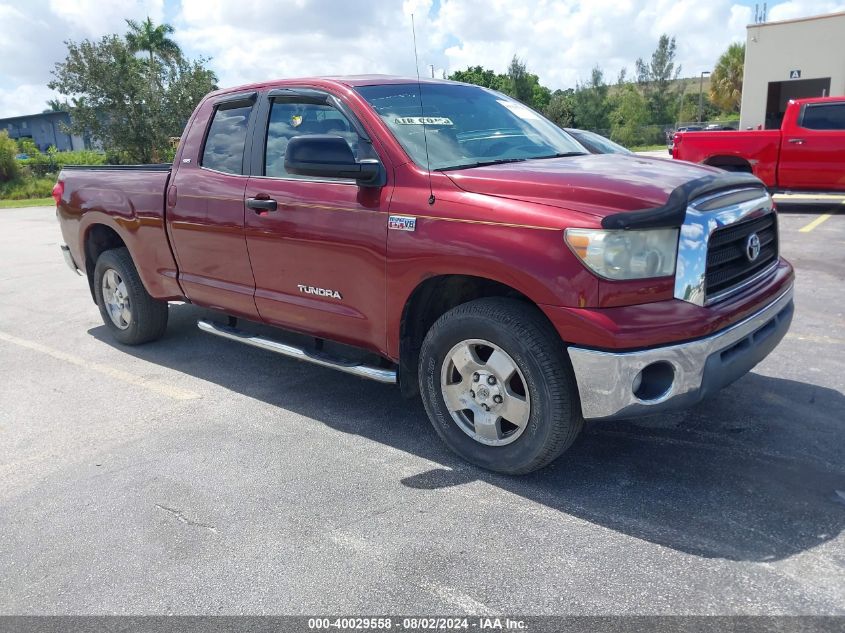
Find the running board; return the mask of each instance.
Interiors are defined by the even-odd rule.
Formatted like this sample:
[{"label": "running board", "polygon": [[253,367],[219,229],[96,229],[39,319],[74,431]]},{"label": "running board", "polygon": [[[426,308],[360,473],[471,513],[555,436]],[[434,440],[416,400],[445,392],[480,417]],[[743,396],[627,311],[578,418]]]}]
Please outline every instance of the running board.
[{"label": "running board", "polygon": [[333,359],[327,356],[317,354],[267,338],[251,334],[235,328],[205,320],[198,320],[198,328],[205,332],[272,352],[295,359],[330,368],[346,373],[388,384],[395,384],[397,380],[397,374],[395,370],[373,367],[352,362]]}]

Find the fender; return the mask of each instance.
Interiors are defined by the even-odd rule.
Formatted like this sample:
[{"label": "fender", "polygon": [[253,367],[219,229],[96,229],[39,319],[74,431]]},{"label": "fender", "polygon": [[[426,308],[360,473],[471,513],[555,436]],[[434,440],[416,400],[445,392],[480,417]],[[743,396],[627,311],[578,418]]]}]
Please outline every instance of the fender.
[{"label": "fender", "polygon": [[154,298],[164,300],[184,300],[184,295],[177,280],[177,266],[170,249],[164,226],[163,215],[165,185],[169,176],[169,172],[127,171],[120,182],[127,190],[105,189],[101,183],[98,169],[62,171],[59,178],[70,182],[69,190],[73,192],[69,199],[61,201],[57,208],[65,241],[70,248],[75,260],[89,275],[93,273],[86,260],[85,245],[93,225],[102,225],[113,230],[127,247],[134,261],[145,263],[136,267],[146,289]]}]

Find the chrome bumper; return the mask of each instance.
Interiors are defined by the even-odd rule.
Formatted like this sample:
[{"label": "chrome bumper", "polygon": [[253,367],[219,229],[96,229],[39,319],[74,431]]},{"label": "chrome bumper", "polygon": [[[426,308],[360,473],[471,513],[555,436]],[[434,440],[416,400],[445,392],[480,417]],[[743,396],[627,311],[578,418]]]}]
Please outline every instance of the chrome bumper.
[{"label": "chrome bumper", "polygon": [[75,262],[68,246],[63,244],[60,246],[65,261],[69,268],[79,275],[83,275],[81,271],[78,267]]},{"label": "chrome bumper", "polygon": [[787,332],[793,315],[793,286],[759,312],[732,326],[706,338],[679,344],[637,351],[615,353],[572,347],[568,350],[576,378],[584,419],[627,418],[691,406],[706,396],[731,383],[746,373],[771,352]]}]

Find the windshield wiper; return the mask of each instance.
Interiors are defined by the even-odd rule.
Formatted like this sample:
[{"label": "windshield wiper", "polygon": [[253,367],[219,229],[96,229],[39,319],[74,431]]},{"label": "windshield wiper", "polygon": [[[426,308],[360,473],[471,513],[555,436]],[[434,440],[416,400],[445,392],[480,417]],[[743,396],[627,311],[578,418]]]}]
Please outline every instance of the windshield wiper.
[{"label": "windshield wiper", "polygon": [[586,152],[574,152],[558,153],[554,154],[535,157],[532,157],[531,160],[549,159],[567,157],[588,155]]},{"label": "windshield wiper", "polygon": [[500,159],[485,161],[481,161],[473,163],[463,164],[452,166],[438,168],[433,171],[440,171],[455,170],[473,168],[499,164],[521,162],[528,160],[530,158],[508,158],[504,159]]}]

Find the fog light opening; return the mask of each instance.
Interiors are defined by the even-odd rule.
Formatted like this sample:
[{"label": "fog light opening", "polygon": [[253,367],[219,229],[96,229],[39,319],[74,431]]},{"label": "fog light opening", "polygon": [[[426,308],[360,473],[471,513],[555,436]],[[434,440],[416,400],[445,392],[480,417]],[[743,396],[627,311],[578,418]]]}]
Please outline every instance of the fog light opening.
[{"label": "fog light opening", "polygon": [[639,372],[632,383],[632,390],[635,397],[640,400],[645,402],[658,400],[667,395],[671,388],[674,380],[674,367],[668,362],[664,361],[660,361],[648,365]]}]

